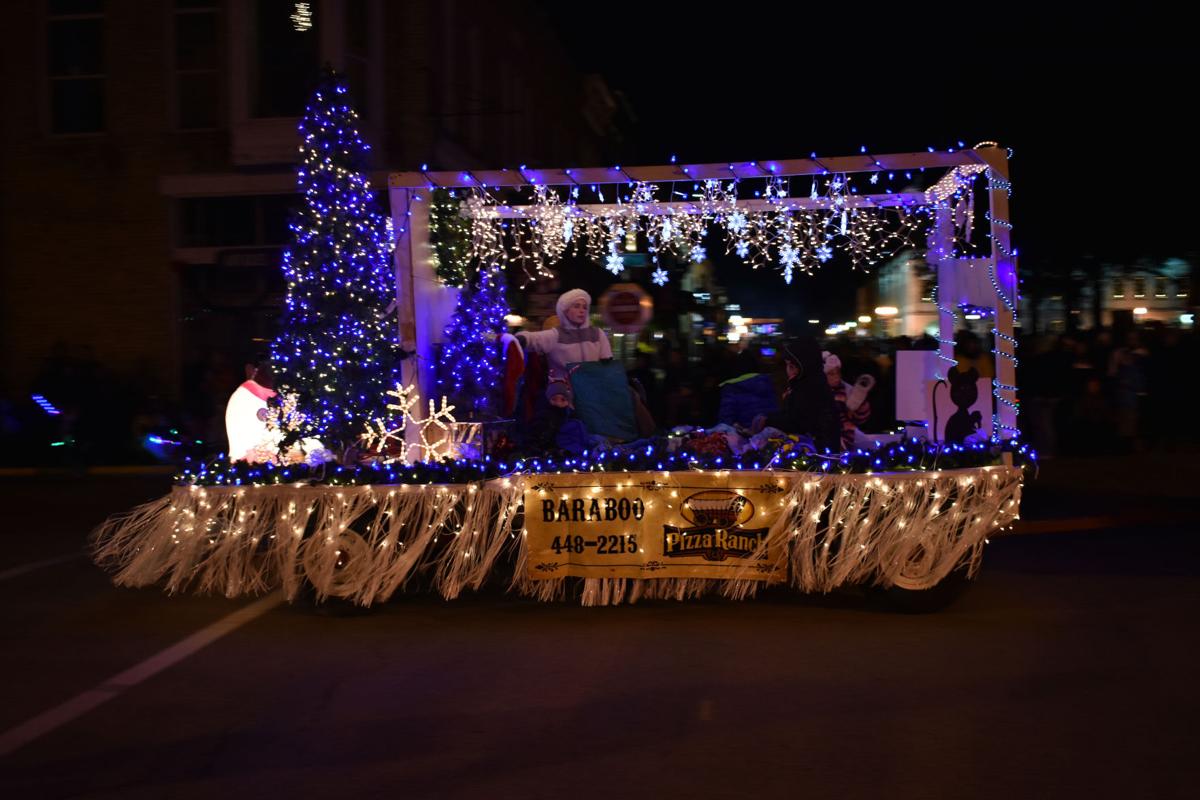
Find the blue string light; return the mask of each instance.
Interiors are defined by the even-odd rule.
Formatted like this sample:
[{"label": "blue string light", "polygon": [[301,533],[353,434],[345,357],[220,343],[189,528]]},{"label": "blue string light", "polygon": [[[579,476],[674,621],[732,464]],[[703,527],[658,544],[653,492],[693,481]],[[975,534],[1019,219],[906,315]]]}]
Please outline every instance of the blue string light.
[{"label": "blue string light", "polygon": [[347,94],[344,78],[330,72],[316,90],[298,127],[301,140],[297,182],[303,204],[289,223],[292,239],[283,256],[283,270],[288,286],[281,332],[270,346],[272,359],[282,391],[298,393],[313,433],[331,442],[350,442],[357,438],[369,417],[377,416],[387,390],[395,386],[399,372],[398,331],[384,311],[395,297],[391,253],[394,243],[386,215],[381,213],[366,174],[366,157],[370,148],[358,133],[357,114],[343,97]]}]

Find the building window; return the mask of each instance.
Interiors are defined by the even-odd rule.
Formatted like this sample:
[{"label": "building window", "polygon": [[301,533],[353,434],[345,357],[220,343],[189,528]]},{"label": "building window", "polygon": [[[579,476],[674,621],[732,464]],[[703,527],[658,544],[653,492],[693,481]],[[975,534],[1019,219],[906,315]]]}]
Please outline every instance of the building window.
[{"label": "building window", "polygon": [[254,70],[252,116],[259,118],[303,116],[309,96],[319,76],[319,15],[312,13],[310,26],[299,26],[292,20],[296,4],[287,0],[257,0],[251,58]]},{"label": "building window", "polygon": [[211,129],[219,126],[219,113],[221,98],[219,68],[219,10],[212,0],[175,0],[174,27],[175,124],[180,129]]},{"label": "building window", "polygon": [[1170,280],[1164,277],[1151,278],[1151,285],[1153,289],[1154,296],[1157,298],[1164,298],[1168,297],[1170,286]]},{"label": "building window", "polygon": [[1133,290],[1135,298],[1144,298],[1146,291],[1146,279],[1142,276],[1138,276],[1134,278],[1134,286]]},{"label": "building window", "polygon": [[50,132],[57,134],[99,133],[104,127],[104,79],[103,0],[50,0],[48,4],[47,63],[49,82],[49,116]]},{"label": "building window", "polygon": [[1189,297],[1190,291],[1190,278],[1186,277],[1177,278],[1176,291],[1176,298],[1185,298]]},{"label": "building window", "polygon": [[1120,278],[1114,278],[1112,283],[1113,287],[1113,299],[1123,299],[1125,296],[1124,280]]},{"label": "building window", "polygon": [[290,210],[297,201],[297,195],[244,195],[240,196],[183,198],[179,202],[178,246],[183,248],[204,247],[247,247],[284,245],[288,240],[288,222]]}]

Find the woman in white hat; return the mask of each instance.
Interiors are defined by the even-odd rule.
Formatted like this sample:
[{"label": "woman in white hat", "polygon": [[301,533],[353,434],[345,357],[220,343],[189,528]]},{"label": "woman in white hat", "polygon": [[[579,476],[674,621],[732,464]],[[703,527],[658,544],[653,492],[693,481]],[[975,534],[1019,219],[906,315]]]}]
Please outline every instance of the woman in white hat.
[{"label": "woman in white hat", "polygon": [[582,289],[572,289],[562,294],[555,305],[560,325],[548,330],[518,333],[516,338],[527,351],[546,354],[551,376],[560,377],[567,376],[567,364],[612,359],[612,350],[604,331],[591,326],[589,321],[591,301],[590,295]]}]

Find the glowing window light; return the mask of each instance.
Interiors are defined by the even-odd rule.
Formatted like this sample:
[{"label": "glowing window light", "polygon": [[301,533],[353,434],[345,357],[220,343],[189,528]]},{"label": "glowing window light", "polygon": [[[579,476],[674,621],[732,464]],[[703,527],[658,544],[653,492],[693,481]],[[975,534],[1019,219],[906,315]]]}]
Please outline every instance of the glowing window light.
[{"label": "glowing window light", "polygon": [[294,28],[297,32],[303,32],[312,29],[312,13],[310,3],[306,2],[296,2],[294,8],[294,10],[289,19],[293,22]]}]

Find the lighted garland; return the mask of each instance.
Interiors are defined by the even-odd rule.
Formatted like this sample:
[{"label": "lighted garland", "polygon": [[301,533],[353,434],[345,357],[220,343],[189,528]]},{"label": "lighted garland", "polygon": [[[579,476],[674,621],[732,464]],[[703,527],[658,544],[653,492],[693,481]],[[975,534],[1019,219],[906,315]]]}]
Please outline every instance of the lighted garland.
[{"label": "lighted garland", "polygon": [[471,276],[472,250],[472,222],[461,214],[462,199],[454,190],[436,189],[431,194],[429,210],[429,227],[436,257],[435,268],[437,276],[447,285],[460,288],[467,284]]},{"label": "lighted garland", "polygon": [[1033,466],[1037,460],[1036,450],[1016,439],[995,443],[937,445],[922,440],[910,439],[873,450],[857,450],[844,453],[782,455],[778,452],[752,451],[739,455],[696,452],[686,448],[671,452],[665,440],[633,450],[600,451],[577,456],[567,454],[503,459],[486,456],[481,460],[448,460],[410,464],[373,462],[354,466],[324,465],[320,466],[231,463],[221,458],[203,463],[186,465],[176,477],[177,484],[203,486],[238,486],[300,484],[339,486],[461,484],[520,474],[712,470],[768,470],[834,474],[859,474],[951,470],[999,465],[1005,452],[1011,454],[1016,466]]},{"label": "lighted garland", "polygon": [[653,266],[658,268],[662,255],[686,263],[707,259],[705,241],[712,231],[723,230],[726,249],[754,268],[777,267],[788,284],[799,271],[810,275],[841,250],[855,269],[867,268],[910,244],[913,234],[925,223],[930,205],[915,201],[910,205],[872,206],[860,202],[851,175],[834,174],[813,177],[808,196],[802,201],[793,193],[790,179],[769,176],[751,198],[743,180],[708,180],[660,185],[639,180],[620,187],[591,186],[602,207],[595,211],[579,204],[580,185],[561,192],[554,187],[534,185],[532,203],[511,206],[485,185],[472,187],[463,207],[472,224],[471,260],[484,263],[513,264],[523,272],[527,282],[546,275],[568,253],[573,252],[618,273],[622,268],[619,250],[628,237],[635,236],[645,242]]}]

